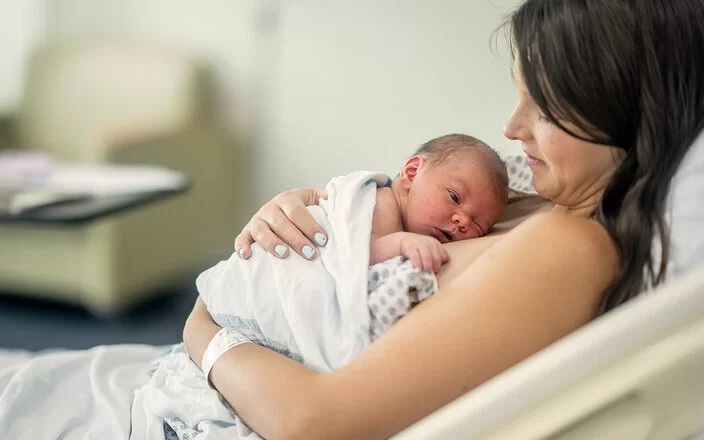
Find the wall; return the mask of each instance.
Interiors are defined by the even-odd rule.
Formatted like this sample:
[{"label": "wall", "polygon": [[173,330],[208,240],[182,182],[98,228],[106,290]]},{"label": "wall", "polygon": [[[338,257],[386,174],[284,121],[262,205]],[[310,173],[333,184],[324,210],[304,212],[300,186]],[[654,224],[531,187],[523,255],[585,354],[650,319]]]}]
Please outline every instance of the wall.
[{"label": "wall", "polygon": [[69,41],[85,38],[128,38],[185,48],[208,60],[215,69],[225,117],[253,149],[252,172],[256,180],[252,206],[242,208],[250,211],[275,193],[294,186],[322,186],[329,177],[356,169],[375,169],[394,174],[416,146],[433,137],[452,132],[466,132],[479,137],[505,153],[518,149],[502,138],[501,126],[513,107],[514,93],[507,56],[501,47],[496,55],[490,51],[490,37],[505,13],[511,10],[519,0],[446,0],[431,2],[420,0],[299,1],[285,0],[187,0],[115,1],[52,0],[47,2],[47,41]]},{"label": "wall", "polygon": [[322,185],[328,177],[357,169],[378,169],[394,174],[416,146],[436,136],[452,132],[469,132],[504,152],[519,151],[502,137],[501,129],[513,106],[515,98],[507,53],[493,54],[490,49],[490,36],[505,15],[518,2],[491,0],[447,0],[431,2],[416,0],[356,1],[333,0],[313,2],[286,2],[282,4],[279,30],[280,54],[278,69],[258,148],[256,169],[261,177],[257,197],[260,201],[287,187]]},{"label": "wall", "polygon": [[28,54],[41,37],[44,27],[44,14],[42,0],[0,0],[0,58],[2,62],[0,66],[0,115],[5,115],[14,112],[20,103],[22,92],[25,60]]},{"label": "wall", "polygon": [[100,40],[122,40],[146,43],[169,50],[177,49],[201,58],[212,66],[224,115],[228,123],[241,131],[246,129],[253,115],[247,110],[252,104],[255,76],[253,66],[262,64],[255,48],[261,45],[257,40],[260,34],[261,17],[268,9],[271,2],[264,0],[181,0],[176,2],[169,0],[122,0],[118,1],[98,0],[87,2],[83,0],[46,0],[47,17],[46,42],[59,43],[79,41],[87,39]]}]

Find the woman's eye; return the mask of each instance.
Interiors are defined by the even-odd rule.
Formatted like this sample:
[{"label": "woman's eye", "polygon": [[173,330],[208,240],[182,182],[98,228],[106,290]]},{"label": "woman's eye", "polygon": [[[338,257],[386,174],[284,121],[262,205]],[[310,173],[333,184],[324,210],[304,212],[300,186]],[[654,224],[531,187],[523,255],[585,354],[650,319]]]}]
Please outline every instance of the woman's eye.
[{"label": "woman's eye", "polygon": [[539,122],[551,124],[553,123],[553,120],[547,117],[545,114],[541,113],[540,113],[538,118]]},{"label": "woman's eye", "polygon": [[452,191],[448,191],[450,196],[454,203],[459,204],[459,197]]}]

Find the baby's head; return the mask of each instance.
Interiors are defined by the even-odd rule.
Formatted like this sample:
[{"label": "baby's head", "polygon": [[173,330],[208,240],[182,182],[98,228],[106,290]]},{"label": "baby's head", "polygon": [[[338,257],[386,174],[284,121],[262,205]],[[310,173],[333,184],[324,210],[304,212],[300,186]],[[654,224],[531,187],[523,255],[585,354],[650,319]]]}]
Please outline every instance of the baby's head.
[{"label": "baby's head", "polygon": [[422,145],[405,164],[397,180],[405,194],[400,205],[405,231],[433,236],[444,242],[475,238],[486,234],[498,220],[506,206],[508,191],[508,178],[505,166],[496,152],[483,142],[471,136],[460,134],[450,134],[432,140]]}]

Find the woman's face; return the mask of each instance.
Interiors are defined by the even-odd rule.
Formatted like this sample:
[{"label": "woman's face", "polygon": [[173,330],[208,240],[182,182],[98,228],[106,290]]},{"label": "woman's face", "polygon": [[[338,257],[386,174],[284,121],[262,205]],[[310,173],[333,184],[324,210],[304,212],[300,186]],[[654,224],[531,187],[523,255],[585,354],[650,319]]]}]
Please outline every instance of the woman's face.
[{"label": "woman's face", "polygon": [[[522,77],[518,63],[514,63],[514,77],[519,96],[517,105],[504,128],[504,134],[508,139],[521,141],[523,150],[527,156],[527,162],[533,173],[533,185],[540,194],[558,204],[575,210],[595,207],[600,201],[605,188],[625,154],[622,150],[612,146],[594,144],[573,137],[545,118],[541,110],[529,94]],[[565,126],[581,135],[580,130],[567,122],[563,122]]]}]

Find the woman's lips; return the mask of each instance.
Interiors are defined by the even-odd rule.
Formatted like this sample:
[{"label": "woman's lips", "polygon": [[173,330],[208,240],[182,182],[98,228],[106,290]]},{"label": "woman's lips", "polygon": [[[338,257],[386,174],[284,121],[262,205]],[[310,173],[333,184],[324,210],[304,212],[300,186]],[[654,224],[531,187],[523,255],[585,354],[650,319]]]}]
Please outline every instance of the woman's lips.
[{"label": "woman's lips", "polygon": [[543,161],[532,156],[525,152],[526,156],[526,163],[529,167],[532,166],[542,165],[546,163]]}]

